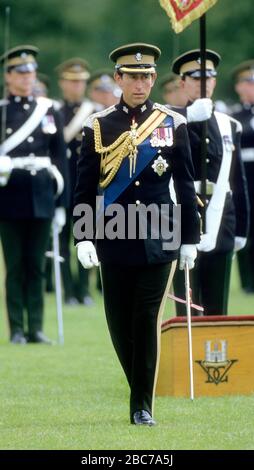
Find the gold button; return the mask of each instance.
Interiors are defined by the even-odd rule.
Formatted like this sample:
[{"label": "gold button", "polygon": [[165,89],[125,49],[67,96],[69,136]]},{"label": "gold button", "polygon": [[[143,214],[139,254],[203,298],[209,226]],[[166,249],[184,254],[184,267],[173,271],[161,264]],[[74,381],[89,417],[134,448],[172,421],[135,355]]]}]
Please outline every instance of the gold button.
[{"label": "gold button", "polygon": [[138,180],[136,181],[135,182],[135,186],[140,186],[140,182]]},{"label": "gold button", "polygon": [[140,204],[140,200],[136,200],[136,205],[139,205]]},{"label": "gold button", "polygon": [[210,159],[208,157],[206,160],[206,163],[209,163],[210,161]]},{"label": "gold button", "polygon": [[30,144],[31,143],[34,141],[34,138],[31,136],[29,136],[27,140]]},{"label": "gold button", "polygon": [[209,144],[210,143],[210,139],[208,138],[206,138],[206,143]]}]

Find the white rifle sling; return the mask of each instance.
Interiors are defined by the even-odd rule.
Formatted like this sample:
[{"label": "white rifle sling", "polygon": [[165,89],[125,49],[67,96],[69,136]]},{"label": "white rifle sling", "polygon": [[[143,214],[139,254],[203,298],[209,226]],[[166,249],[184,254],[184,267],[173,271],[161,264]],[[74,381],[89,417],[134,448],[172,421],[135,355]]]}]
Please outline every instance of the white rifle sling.
[{"label": "white rifle sling", "polygon": [[217,181],[214,185],[213,193],[206,212],[206,219],[207,233],[211,233],[212,237],[216,242],[220,226],[225,203],[226,193],[230,190],[229,181],[229,177],[232,159],[233,144],[232,143],[232,131],[230,118],[225,114],[218,112],[214,112],[221,136],[223,151],[222,160]]},{"label": "white rifle sling", "polygon": [[94,110],[94,103],[93,103],[89,101],[84,101],[81,105],[78,111],[73,118],[69,123],[64,129],[64,138],[66,143],[68,143],[73,140],[73,139],[78,133],[82,129],[84,122],[87,118],[87,117],[91,115]]}]

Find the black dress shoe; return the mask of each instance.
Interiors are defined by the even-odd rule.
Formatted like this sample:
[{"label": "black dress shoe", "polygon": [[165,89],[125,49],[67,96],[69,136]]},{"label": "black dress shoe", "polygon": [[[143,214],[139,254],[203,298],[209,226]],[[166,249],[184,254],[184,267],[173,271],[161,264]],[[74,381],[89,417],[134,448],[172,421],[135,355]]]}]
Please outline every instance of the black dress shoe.
[{"label": "black dress shoe", "polygon": [[149,412],[145,410],[139,410],[135,412],[134,411],[131,421],[131,423],[137,425],[145,425],[152,426],[156,424]]},{"label": "black dress shoe", "polygon": [[29,342],[32,343],[41,343],[51,345],[53,344],[51,340],[41,331],[36,331],[35,333],[29,334],[28,339]]},{"label": "black dress shoe", "polygon": [[11,343],[16,344],[26,344],[27,342],[27,341],[23,333],[21,332],[18,332],[14,333],[11,337]]}]

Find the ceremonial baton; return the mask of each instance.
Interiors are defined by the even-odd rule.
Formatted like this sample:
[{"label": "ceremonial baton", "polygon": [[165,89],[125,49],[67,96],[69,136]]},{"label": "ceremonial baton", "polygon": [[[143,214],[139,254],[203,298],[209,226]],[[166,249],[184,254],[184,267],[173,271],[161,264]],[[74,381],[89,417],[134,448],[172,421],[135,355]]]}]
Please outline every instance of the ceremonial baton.
[{"label": "ceremonial baton", "polygon": [[59,344],[64,345],[64,330],[63,323],[62,300],[61,278],[60,267],[60,263],[64,261],[63,257],[60,256],[59,249],[59,236],[57,224],[53,221],[52,225],[53,237],[53,252],[46,252],[47,257],[53,258],[54,264],[55,283],[56,299],[57,312],[58,330],[58,334]]},{"label": "ceremonial baton", "polygon": [[191,306],[190,285],[189,272],[189,268],[187,263],[185,263],[185,281],[186,303],[187,318],[188,332],[188,341],[189,363],[190,385],[190,396],[191,400],[194,400],[194,391],[193,370],[193,364],[192,343],[191,318]]}]

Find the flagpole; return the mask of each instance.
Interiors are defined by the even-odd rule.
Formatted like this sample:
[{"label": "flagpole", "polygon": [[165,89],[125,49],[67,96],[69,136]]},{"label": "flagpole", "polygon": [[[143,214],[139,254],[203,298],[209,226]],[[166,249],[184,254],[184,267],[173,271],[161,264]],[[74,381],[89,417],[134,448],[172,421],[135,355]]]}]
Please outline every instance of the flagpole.
[{"label": "flagpole", "polygon": [[[207,170],[207,166],[206,162],[207,158],[207,145],[206,141],[207,133],[207,121],[203,121],[201,124],[201,199],[204,205],[201,210],[202,228],[202,232],[205,233],[206,229],[206,216],[205,218],[206,210],[206,190]],[[201,75],[201,98],[206,98],[206,14],[204,14],[199,18],[200,28],[200,43]]]}]

